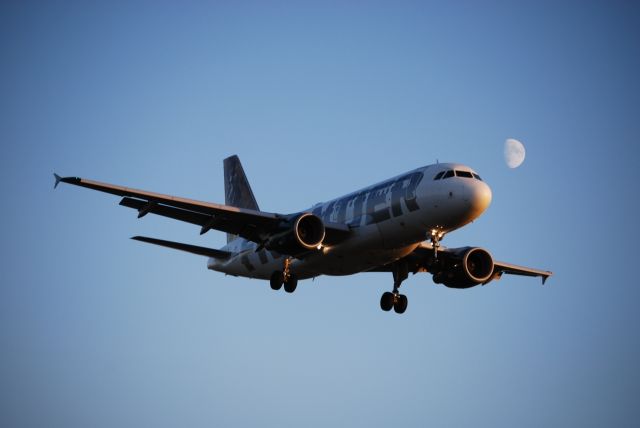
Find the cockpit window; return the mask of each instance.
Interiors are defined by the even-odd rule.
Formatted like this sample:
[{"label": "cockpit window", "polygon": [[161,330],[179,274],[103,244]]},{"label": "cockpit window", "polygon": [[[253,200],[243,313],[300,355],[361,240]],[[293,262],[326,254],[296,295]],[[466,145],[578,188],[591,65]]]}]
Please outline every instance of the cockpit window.
[{"label": "cockpit window", "polygon": [[447,171],[442,171],[437,174],[436,175],[433,180],[445,179],[456,176],[466,178],[474,178],[478,180],[482,181],[480,176],[474,172],[461,170],[445,170]]},{"label": "cockpit window", "polygon": [[455,172],[457,177],[473,178],[472,173],[468,171],[466,171],[456,170]]}]

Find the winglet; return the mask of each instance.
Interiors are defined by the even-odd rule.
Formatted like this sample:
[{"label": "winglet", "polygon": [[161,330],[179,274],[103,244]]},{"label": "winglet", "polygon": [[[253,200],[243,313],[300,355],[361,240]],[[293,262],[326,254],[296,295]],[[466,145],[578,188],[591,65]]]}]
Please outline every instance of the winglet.
[{"label": "winglet", "polygon": [[58,174],[54,173],[55,180],[54,189],[57,188],[58,185],[62,179]]},{"label": "winglet", "polygon": [[[53,173],[55,180],[54,186],[54,190],[56,188],[60,182],[72,184],[77,185],[82,185],[82,179],[78,177],[62,177],[55,173],[54,174]],[[84,186],[87,187],[89,186]]]}]

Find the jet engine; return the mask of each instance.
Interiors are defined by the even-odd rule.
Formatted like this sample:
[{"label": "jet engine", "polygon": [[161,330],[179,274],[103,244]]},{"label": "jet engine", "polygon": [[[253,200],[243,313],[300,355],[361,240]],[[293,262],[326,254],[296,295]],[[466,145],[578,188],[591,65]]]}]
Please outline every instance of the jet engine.
[{"label": "jet engine", "polygon": [[442,284],[450,288],[456,288],[461,289],[468,288],[491,281],[493,278],[494,265],[492,256],[489,252],[481,248],[475,247],[466,247],[462,248],[449,250],[447,257],[439,257],[437,261],[431,269],[435,283]]},{"label": "jet engine", "polygon": [[303,213],[285,224],[282,231],[276,233],[269,238],[265,244],[265,248],[295,257],[298,257],[310,251],[318,249],[324,240],[325,236],[325,228],[321,219],[315,215],[310,213]]}]

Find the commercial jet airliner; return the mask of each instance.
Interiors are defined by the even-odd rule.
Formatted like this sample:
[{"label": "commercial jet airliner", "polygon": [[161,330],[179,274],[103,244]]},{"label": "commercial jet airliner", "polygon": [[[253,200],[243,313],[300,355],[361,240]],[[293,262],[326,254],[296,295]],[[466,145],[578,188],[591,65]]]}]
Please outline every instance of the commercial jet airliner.
[{"label": "commercial jet airliner", "polygon": [[221,250],[140,236],[131,239],[208,257],[207,268],[230,275],[268,280],[273,290],[284,289],[288,294],[295,291],[298,281],[323,275],[348,275],[364,272],[390,272],[393,276],[393,289],[383,294],[380,301],[381,310],[404,313],[408,303],[407,297],[398,291],[409,273],[427,272],[431,274],[434,282],[452,288],[464,289],[498,280],[504,273],[542,278],[543,285],[552,272],[496,261],[487,250],[477,247],[445,248],[440,242],[444,236],[472,222],[486,210],[492,199],[491,189],[474,170],[462,164],[442,163],[421,167],[333,200],[290,214],[271,213],[260,210],[238,157],[234,155],[224,160],[225,205],[198,201],[140,190],[74,177],[61,177],[55,174],[55,188],[60,182],[67,183],[121,196],[120,205],[138,210],[138,218],[152,213],[201,226],[200,235],[214,229],[227,233],[227,243]]}]

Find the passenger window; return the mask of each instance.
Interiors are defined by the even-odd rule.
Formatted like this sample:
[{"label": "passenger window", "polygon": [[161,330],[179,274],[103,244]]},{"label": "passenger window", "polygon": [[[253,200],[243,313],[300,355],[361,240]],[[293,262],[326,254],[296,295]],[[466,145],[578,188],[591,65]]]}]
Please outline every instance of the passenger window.
[{"label": "passenger window", "polygon": [[472,176],[471,172],[465,171],[456,170],[456,175],[459,177],[472,178]]},{"label": "passenger window", "polygon": [[438,173],[434,178],[434,180],[438,180],[441,179],[441,178],[445,171],[442,171]]},{"label": "passenger window", "polygon": [[454,176],[454,172],[453,170],[449,170],[443,175],[442,179],[444,179],[449,178]]}]

